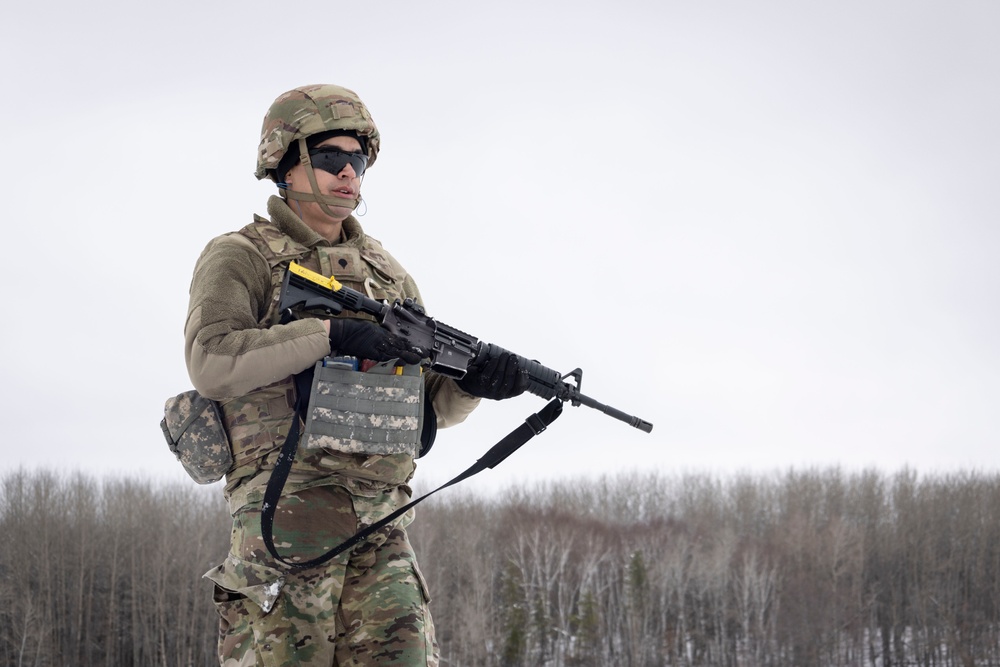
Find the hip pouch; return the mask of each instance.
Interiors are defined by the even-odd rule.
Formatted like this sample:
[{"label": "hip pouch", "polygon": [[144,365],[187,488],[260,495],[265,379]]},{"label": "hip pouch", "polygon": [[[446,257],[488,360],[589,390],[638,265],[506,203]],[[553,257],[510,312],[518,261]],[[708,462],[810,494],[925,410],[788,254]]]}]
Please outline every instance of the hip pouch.
[{"label": "hip pouch", "polygon": [[199,484],[207,484],[220,480],[233,465],[233,457],[228,437],[216,402],[202,396],[195,390],[189,390],[166,400],[165,415],[160,424],[170,450],[175,455],[191,478]]},{"label": "hip pouch", "polygon": [[407,454],[415,458],[421,449],[420,440],[423,417],[422,400],[423,380],[418,366],[396,367],[380,363],[364,373],[352,369],[353,360],[327,359],[316,362],[301,445],[308,450],[322,449],[340,452],[376,455]]}]

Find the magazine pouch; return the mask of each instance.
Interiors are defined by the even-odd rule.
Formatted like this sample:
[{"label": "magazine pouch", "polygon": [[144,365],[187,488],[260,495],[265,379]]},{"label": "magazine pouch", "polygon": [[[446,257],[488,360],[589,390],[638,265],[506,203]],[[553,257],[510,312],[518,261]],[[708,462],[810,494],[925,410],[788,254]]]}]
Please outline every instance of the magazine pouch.
[{"label": "magazine pouch", "polygon": [[423,384],[419,366],[394,367],[390,364],[379,364],[363,372],[353,369],[350,361],[328,358],[316,363],[305,421],[305,430],[300,445],[307,450],[321,449],[354,454],[387,455],[404,453],[414,457],[419,453],[423,414],[421,399]]}]

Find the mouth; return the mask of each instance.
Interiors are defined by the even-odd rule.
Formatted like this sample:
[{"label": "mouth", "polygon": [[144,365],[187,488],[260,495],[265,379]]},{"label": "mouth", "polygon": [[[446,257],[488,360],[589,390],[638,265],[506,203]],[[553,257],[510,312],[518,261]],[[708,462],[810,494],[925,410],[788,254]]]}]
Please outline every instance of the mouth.
[{"label": "mouth", "polygon": [[331,191],[331,195],[344,198],[350,198],[352,199],[356,197],[356,192],[352,189],[348,187],[340,187]]}]

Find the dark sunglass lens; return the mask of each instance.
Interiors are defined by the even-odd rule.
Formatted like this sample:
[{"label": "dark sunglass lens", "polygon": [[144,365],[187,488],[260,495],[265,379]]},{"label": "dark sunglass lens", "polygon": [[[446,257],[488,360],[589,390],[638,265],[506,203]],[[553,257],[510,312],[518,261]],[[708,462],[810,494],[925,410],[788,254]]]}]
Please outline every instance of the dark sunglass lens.
[{"label": "dark sunglass lens", "polygon": [[351,163],[357,176],[361,176],[364,172],[366,170],[368,159],[366,155],[355,153],[351,153]]},{"label": "dark sunglass lens", "polygon": [[311,159],[314,167],[335,175],[339,174],[345,168],[347,164],[351,164],[356,176],[360,177],[364,173],[367,163],[367,156],[359,153],[344,152],[339,150],[319,150],[310,153]]}]

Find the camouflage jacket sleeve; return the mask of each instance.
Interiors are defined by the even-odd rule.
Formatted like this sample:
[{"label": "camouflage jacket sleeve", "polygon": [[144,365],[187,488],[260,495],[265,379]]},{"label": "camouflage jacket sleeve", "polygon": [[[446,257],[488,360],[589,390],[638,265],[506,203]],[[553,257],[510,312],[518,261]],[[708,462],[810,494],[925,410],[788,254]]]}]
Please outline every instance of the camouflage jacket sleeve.
[{"label": "camouflage jacket sleeve", "polygon": [[196,265],[190,289],[190,299],[185,331],[185,352],[188,371],[194,387],[207,398],[221,400],[240,396],[304,370],[330,352],[329,341],[321,320],[306,319],[262,329],[260,323],[266,314],[272,292],[269,265],[252,244],[235,233],[216,238],[206,247]]}]

